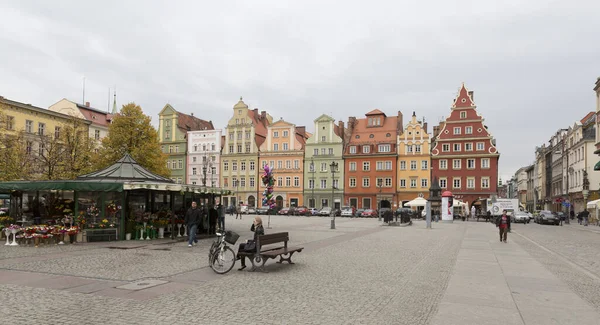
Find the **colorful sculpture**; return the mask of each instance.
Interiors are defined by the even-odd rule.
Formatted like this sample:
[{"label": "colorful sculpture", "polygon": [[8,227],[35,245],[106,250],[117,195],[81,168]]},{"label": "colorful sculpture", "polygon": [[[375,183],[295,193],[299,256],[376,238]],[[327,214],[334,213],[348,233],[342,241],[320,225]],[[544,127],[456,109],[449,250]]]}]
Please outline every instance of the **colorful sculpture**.
[{"label": "colorful sculpture", "polygon": [[260,177],[262,177],[262,181],[266,188],[263,193],[263,197],[262,204],[263,206],[267,206],[271,209],[275,208],[276,204],[275,200],[273,197],[273,189],[275,181],[273,175],[273,171],[268,165],[264,165],[264,174]]}]

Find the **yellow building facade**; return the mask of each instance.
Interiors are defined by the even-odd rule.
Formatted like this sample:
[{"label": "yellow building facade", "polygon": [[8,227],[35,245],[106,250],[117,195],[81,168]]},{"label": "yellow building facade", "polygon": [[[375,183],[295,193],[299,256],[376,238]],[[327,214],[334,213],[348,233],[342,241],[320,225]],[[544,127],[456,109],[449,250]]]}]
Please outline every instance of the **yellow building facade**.
[{"label": "yellow building facade", "polygon": [[397,188],[397,200],[398,207],[403,207],[404,203],[419,197],[427,198],[430,185],[431,170],[430,162],[430,138],[425,124],[418,120],[414,111],[410,121],[405,127],[402,134],[398,136]]},{"label": "yellow building facade", "polygon": [[26,142],[25,151],[31,156],[34,162],[47,154],[46,143],[50,143],[50,139],[58,139],[61,133],[66,124],[72,124],[74,119],[81,122],[86,128],[86,133],[89,132],[90,121],[83,119],[27,104],[11,100],[0,96],[0,112],[2,115],[2,123],[1,132],[5,134],[16,134],[22,131]]},{"label": "yellow building facade", "polygon": [[[267,127],[267,135],[265,140],[260,149],[259,159],[261,168],[259,172],[259,180],[265,165],[269,165],[273,170],[273,177],[275,178],[274,195],[277,207],[304,206],[303,196],[304,180],[304,150],[308,136],[304,127],[298,127],[283,120],[280,120]],[[261,194],[264,190],[264,186],[261,181]],[[262,196],[260,199],[262,205]]]}]

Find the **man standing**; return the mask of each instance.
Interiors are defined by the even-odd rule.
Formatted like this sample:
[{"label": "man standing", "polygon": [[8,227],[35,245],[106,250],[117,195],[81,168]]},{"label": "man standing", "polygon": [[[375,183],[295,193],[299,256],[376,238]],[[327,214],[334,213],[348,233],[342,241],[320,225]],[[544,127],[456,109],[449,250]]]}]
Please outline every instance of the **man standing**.
[{"label": "man standing", "polygon": [[222,204],[220,202],[217,206],[218,218],[218,228],[222,231],[226,230],[225,229],[225,215]]},{"label": "man standing", "polygon": [[201,214],[199,209],[197,209],[197,205],[195,201],[191,203],[191,208],[188,209],[185,215],[185,223],[188,229],[188,247],[192,247],[192,244],[198,242],[196,238],[197,230],[199,225],[201,221]]},{"label": "man standing", "polygon": [[236,208],[236,218],[237,220],[239,216],[240,220],[242,219],[241,212],[241,207],[239,204]]},{"label": "man standing", "polygon": [[510,218],[507,214],[507,210],[504,210],[502,215],[496,220],[496,224],[499,229],[500,241],[501,242],[507,243],[507,234],[510,229]]}]

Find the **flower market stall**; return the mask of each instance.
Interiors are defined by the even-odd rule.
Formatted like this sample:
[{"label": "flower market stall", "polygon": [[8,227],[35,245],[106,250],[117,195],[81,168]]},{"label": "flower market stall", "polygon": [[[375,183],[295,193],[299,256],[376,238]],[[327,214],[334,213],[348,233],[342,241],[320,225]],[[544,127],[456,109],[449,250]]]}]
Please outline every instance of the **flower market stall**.
[{"label": "flower market stall", "polygon": [[104,169],[78,177],[76,180],[54,181],[30,181],[0,182],[0,194],[10,194],[8,211],[0,210],[0,223],[4,230],[0,232],[8,237],[9,232],[12,238],[8,245],[21,243],[35,245],[42,243],[58,243],[78,241],[101,241],[131,238],[141,240],[147,240],[169,236],[173,238],[187,235],[183,222],[184,213],[193,201],[207,208],[224,194],[230,194],[227,190],[201,186],[176,184],[170,179],[152,173],[141,166],[127,154],[114,164]]}]

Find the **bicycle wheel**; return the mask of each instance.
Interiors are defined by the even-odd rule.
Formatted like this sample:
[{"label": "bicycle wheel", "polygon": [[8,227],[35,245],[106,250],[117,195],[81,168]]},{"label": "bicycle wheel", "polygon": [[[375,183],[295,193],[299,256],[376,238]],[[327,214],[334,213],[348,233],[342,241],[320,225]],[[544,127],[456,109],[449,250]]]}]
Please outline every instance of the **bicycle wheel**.
[{"label": "bicycle wheel", "polygon": [[224,274],[228,272],[232,269],[235,264],[236,258],[234,251],[229,247],[225,247],[222,251],[220,250],[215,251],[210,261],[210,265],[214,272],[220,274]]}]

